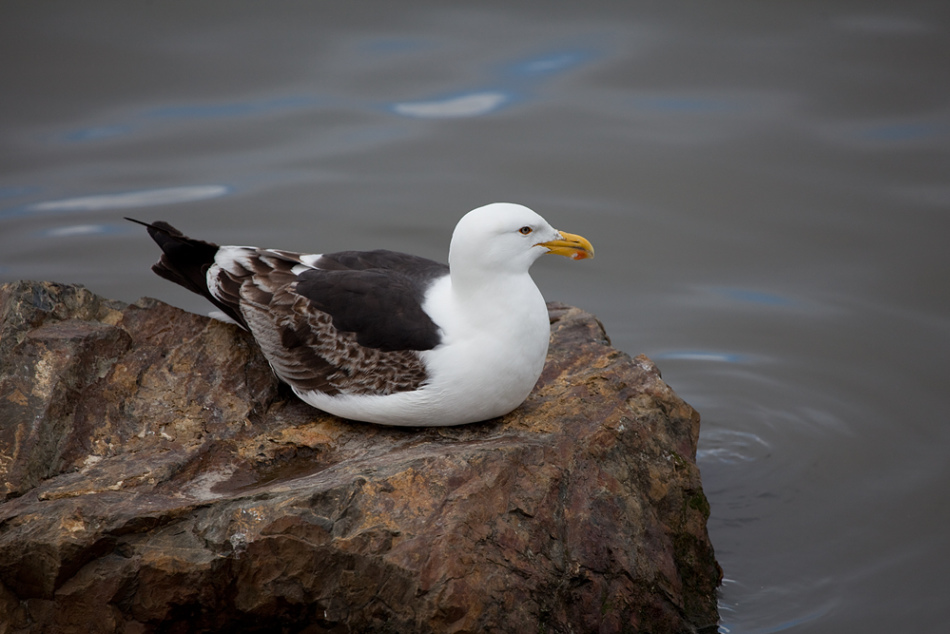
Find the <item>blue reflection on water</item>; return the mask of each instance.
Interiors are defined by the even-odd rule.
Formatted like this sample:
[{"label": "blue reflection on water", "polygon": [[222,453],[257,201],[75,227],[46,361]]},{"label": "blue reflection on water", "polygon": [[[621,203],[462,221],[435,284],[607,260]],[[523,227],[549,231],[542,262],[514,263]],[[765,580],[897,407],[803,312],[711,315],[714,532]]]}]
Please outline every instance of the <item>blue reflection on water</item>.
[{"label": "blue reflection on water", "polygon": [[[526,99],[524,92],[532,81],[566,73],[603,56],[602,52],[592,48],[564,48],[550,51],[506,63],[500,68],[488,73],[490,79],[481,86],[463,88],[436,96],[423,97],[417,100],[385,103],[382,109],[394,114],[415,118],[456,118],[480,116],[494,112]],[[59,135],[59,140],[72,143],[102,141],[135,133],[160,120],[188,120],[250,117],[296,110],[313,110],[343,105],[349,108],[379,109],[373,103],[349,102],[346,98],[301,94],[256,100],[210,103],[188,103],[149,108],[132,115],[125,120],[74,129]],[[432,47],[430,43],[406,39],[380,39],[369,42],[365,48],[375,53],[415,51]]]},{"label": "blue reflection on water", "polygon": [[471,90],[464,90],[435,97],[424,98],[417,101],[390,103],[386,108],[395,114],[416,118],[455,118],[483,116],[528,100],[533,80],[565,73],[593,60],[601,54],[592,49],[564,49],[507,63],[494,73],[487,87]]},{"label": "blue reflection on water", "polygon": [[331,104],[332,100],[312,95],[291,95],[269,99],[229,102],[171,105],[146,109],[133,115],[126,120],[109,124],[79,128],[65,132],[58,137],[61,141],[78,143],[104,140],[127,135],[148,127],[155,121],[171,120],[217,119],[254,116],[298,110],[311,109],[324,105]]},{"label": "blue reflection on water", "polygon": [[114,224],[81,224],[77,225],[70,225],[51,228],[38,232],[40,237],[61,238],[80,237],[94,235],[111,235],[128,232],[124,229]]},{"label": "blue reflection on water", "polygon": [[[721,621],[718,628],[719,634],[774,634],[791,630],[810,622],[815,621],[830,613],[836,602],[832,600],[828,601],[818,609],[811,611],[806,614],[788,619],[780,622],[759,627],[754,626],[750,628],[732,624],[728,619],[729,613],[737,613],[741,611],[721,598],[719,604]],[[724,593],[727,580],[723,579]]]},{"label": "blue reflection on water", "polygon": [[88,212],[146,207],[197,201],[225,196],[233,192],[233,188],[226,185],[199,185],[127,191],[45,201],[17,206],[0,211],[0,219],[37,214]]},{"label": "blue reflection on water", "polygon": [[223,185],[199,185],[143,190],[79,197],[36,203],[28,206],[27,210],[36,212],[59,211],[94,211],[131,208],[181,203],[220,197],[230,193],[231,188]]},{"label": "blue reflection on water", "polygon": [[85,142],[102,140],[125,135],[134,130],[134,126],[128,125],[110,125],[106,126],[97,126],[72,130],[62,135],[61,139],[68,142]]},{"label": "blue reflection on water", "polygon": [[147,110],[142,115],[148,118],[184,119],[246,117],[285,111],[314,108],[325,104],[329,101],[315,96],[288,96],[256,101],[215,103],[207,104],[186,104],[160,107]]},{"label": "blue reflection on water", "polygon": [[675,350],[651,354],[651,358],[655,360],[678,360],[701,361],[709,361],[731,363],[746,363],[751,361],[750,356],[737,353],[719,352],[700,350]]},{"label": "blue reflection on water", "polygon": [[592,49],[568,49],[554,51],[508,64],[502,69],[502,74],[518,77],[532,77],[546,75],[560,74],[589,62],[601,55],[601,53]]},{"label": "blue reflection on water", "polygon": [[768,292],[742,288],[722,287],[711,287],[709,290],[728,299],[735,301],[777,307],[789,307],[797,305],[796,301],[790,298]]},{"label": "blue reflection on water", "polygon": [[859,133],[859,137],[868,141],[883,142],[897,142],[914,141],[939,137],[947,134],[949,127],[929,122],[914,122],[910,123],[898,123],[874,126],[866,128]]},{"label": "blue reflection on water", "polygon": [[736,110],[738,106],[733,102],[726,100],[703,97],[671,96],[656,95],[652,96],[638,97],[632,100],[632,105],[639,110],[669,112],[675,112],[691,114],[701,113],[722,112]]},{"label": "blue reflection on water", "polygon": [[35,187],[23,186],[12,186],[4,187],[0,186],[0,199],[15,198],[20,198],[31,195],[36,193],[39,189]]}]

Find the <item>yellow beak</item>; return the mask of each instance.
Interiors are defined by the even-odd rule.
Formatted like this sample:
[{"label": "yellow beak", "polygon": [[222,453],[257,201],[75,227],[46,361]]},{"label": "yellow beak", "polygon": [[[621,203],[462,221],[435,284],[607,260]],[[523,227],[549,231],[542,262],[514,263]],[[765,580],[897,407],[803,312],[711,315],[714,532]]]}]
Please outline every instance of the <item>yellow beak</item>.
[{"label": "yellow beak", "polygon": [[561,239],[539,243],[539,245],[548,248],[548,253],[560,255],[577,260],[585,259],[594,257],[594,250],[590,242],[581,236],[563,232],[559,232]]}]

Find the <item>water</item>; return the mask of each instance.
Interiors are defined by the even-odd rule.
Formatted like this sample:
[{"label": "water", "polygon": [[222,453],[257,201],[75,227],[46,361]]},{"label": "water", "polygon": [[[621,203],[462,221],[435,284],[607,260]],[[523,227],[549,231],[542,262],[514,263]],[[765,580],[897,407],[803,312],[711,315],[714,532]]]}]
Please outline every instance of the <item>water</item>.
[{"label": "water", "polygon": [[386,247],[444,259],[450,230],[462,212],[489,201],[528,203],[558,227],[592,239],[598,259],[581,263],[542,259],[533,271],[546,297],[585,307],[602,318],[617,348],[655,358],[671,385],[704,414],[699,459],[712,510],[709,530],[726,578],[720,597],[723,632],[941,632],[947,630],[950,502],[948,363],[950,352],[950,155],[950,10],[944,2],[872,3],[608,3],[336,4],[217,2],[128,5],[14,1],[0,9],[0,280],[27,278],[83,283],[100,294],[129,301],[146,294],[204,313],[205,303],[148,272],[157,250],[124,216],[168,220],[193,235],[221,242],[310,250]]}]

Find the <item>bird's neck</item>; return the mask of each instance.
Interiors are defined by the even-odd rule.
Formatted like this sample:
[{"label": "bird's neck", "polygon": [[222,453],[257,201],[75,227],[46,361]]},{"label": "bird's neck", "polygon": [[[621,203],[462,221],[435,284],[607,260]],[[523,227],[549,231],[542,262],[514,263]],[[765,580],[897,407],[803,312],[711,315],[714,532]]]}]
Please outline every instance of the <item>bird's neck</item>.
[{"label": "bird's neck", "polygon": [[528,272],[495,274],[490,276],[478,275],[452,274],[451,278],[453,302],[466,314],[477,315],[480,320],[492,319],[521,321],[529,317],[528,312],[534,317],[542,311],[546,314],[543,298]]}]

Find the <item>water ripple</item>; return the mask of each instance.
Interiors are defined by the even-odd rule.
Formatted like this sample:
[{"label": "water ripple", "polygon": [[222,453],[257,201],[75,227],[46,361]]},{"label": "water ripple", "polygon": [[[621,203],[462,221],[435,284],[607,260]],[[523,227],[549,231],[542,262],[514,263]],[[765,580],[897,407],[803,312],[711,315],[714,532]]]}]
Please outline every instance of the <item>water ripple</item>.
[{"label": "water ripple", "polygon": [[530,77],[555,74],[564,72],[581,65],[598,55],[594,50],[568,50],[554,51],[512,63],[506,66],[504,73],[514,76]]},{"label": "water ripple", "polygon": [[492,71],[491,89],[475,89],[439,98],[416,101],[394,103],[389,109],[396,114],[417,118],[440,119],[481,116],[494,112],[519,100],[523,92],[542,78],[565,73],[586,63],[600,55],[596,50],[564,48],[519,60],[507,62],[502,68]]},{"label": "water ripple", "polygon": [[114,227],[109,225],[91,224],[76,225],[56,227],[42,232],[42,235],[49,237],[69,237],[106,234],[114,232]]},{"label": "water ripple", "polygon": [[743,288],[723,287],[709,287],[710,291],[731,300],[740,302],[757,304],[766,306],[781,307],[795,306],[796,302],[792,299],[775,293]]},{"label": "water ripple", "polygon": [[731,363],[746,363],[752,361],[751,356],[737,353],[721,352],[701,350],[673,350],[656,353],[649,355],[655,360],[677,360],[700,361],[707,361]]},{"label": "water ripple", "polygon": [[735,464],[754,461],[768,456],[771,451],[770,445],[760,436],[754,433],[720,428],[721,429],[703,430],[702,442],[697,452],[697,460],[701,462],[716,462],[726,464]]},{"label": "water ripple", "polygon": [[468,117],[484,115],[499,109],[512,99],[511,95],[496,91],[486,91],[464,94],[435,100],[395,103],[392,107],[393,112],[401,115],[418,118],[449,118]]},{"label": "water ripple", "polygon": [[224,196],[232,190],[228,187],[221,185],[203,185],[201,186],[189,186],[133,191],[120,193],[78,197],[37,203],[27,206],[26,210],[32,212],[56,212],[95,211],[153,206],[189,202]]}]

